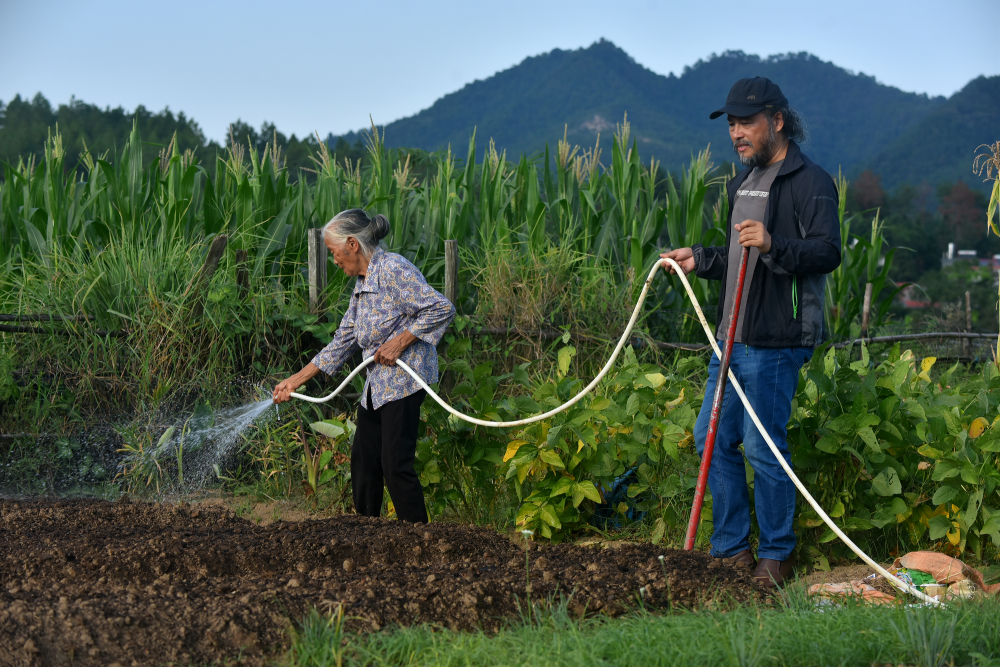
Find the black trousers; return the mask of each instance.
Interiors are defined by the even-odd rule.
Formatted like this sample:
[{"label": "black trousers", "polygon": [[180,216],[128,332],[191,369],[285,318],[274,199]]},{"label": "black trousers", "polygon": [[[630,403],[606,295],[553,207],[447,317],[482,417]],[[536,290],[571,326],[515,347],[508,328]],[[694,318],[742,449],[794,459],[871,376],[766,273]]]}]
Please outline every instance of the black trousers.
[{"label": "black trousers", "polygon": [[414,462],[420,407],[426,395],[424,390],[385,404],[377,409],[370,409],[371,403],[370,389],[358,410],[357,427],[352,448],[351,470],[353,498],[356,511],[361,516],[380,516],[383,496],[383,479],[394,505],[397,517],[402,520],[424,523],[428,521],[421,484],[414,468]]}]

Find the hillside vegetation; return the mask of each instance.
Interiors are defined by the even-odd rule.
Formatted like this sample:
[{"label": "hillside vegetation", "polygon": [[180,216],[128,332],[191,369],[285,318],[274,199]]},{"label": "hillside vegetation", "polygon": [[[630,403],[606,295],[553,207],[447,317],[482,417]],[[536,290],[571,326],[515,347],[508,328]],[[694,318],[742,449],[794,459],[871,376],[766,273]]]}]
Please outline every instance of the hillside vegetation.
[{"label": "hillside vegetation", "polygon": [[[698,61],[678,75],[659,75],[642,66],[613,43],[602,40],[584,49],[554,51],[527,58],[517,65],[442,97],[429,108],[385,125],[391,146],[428,150],[463,147],[475,129],[480,156],[491,139],[510,156],[551,148],[565,133],[570,143],[593,147],[600,132],[605,148],[616,123],[625,113],[641,132],[637,137],[644,153],[654,155],[668,170],[676,170],[709,143],[720,156],[729,152],[724,120],[710,121],[707,114],[722,105],[732,83],[741,77],[765,76],[779,83],[793,105],[804,114],[812,135],[804,150],[832,174],[841,169],[852,179],[867,168],[882,176],[882,187],[892,190],[905,183],[913,184],[963,181],[978,189],[984,189],[969,168],[973,147],[996,140],[995,128],[1000,127],[1000,77],[979,77],[949,99],[901,91],[863,73],[854,73],[806,53],[759,56],[733,50]],[[104,110],[76,99],[55,108],[40,94],[30,100],[17,97],[0,107],[0,159],[15,163],[18,157],[37,153],[50,128],[58,123],[71,157],[83,153],[85,144],[96,155],[121,149],[127,139],[133,116],[141,121],[147,144],[165,146],[176,130],[181,149],[192,149],[203,163],[212,164],[221,146],[207,141],[196,121],[166,109],[156,114],[140,106],[132,115],[121,108]],[[309,156],[318,146],[315,136],[285,136],[271,121],[262,123],[259,130],[237,119],[226,133],[262,151],[265,143],[278,144],[296,179],[296,167],[312,167]],[[360,131],[338,137],[328,133],[326,143],[341,156],[356,159],[363,154]]]}]

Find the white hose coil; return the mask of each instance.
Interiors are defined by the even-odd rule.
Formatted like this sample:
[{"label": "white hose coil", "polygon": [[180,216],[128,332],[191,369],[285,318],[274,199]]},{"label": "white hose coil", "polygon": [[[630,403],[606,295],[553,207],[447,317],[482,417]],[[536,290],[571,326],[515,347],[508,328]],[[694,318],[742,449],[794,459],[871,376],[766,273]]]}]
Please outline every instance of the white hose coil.
[{"label": "white hose coil", "polygon": [[[483,420],[463,414],[448,404],[411,368],[403,361],[397,359],[396,363],[406,372],[445,410],[459,418],[477,425],[502,428],[522,426],[544,420],[574,405],[597,386],[610,370],[627,341],[640,313],[656,271],[669,265],[673,267],[691,300],[699,320],[717,357],[722,358],[714,333],[710,327],[683,270],[673,259],[663,258],[651,268],[630,319],[610,358],[595,378],[575,396],[560,406],[541,414],[515,421],[497,421]],[[731,369],[727,377],[774,456],[799,491],[828,527],[858,556],[899,590],[908,593],[929,604],[940,605],[939,601],[901,580],[886,570],[861,550],[834,522],[805,487],[784,458],[763,426]],[[365,359],[329,396],[318,398],[292,392],[292,397],[314,403],[327,402],[339,394],[361,370],[373,362],[374,358]]]}]

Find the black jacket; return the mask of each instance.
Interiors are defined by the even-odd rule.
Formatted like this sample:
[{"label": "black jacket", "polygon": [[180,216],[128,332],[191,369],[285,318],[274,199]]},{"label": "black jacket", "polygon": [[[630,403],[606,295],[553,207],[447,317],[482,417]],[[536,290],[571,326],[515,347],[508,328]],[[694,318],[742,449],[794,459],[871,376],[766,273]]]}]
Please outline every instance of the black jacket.
[{"label": "black jacket", "polygon": [[[767,254],[762,254],[755,267],[744,318],[742,340],[750,346],[773,348],[792,347],[814,347],[824,341],[824,298],[826,274],[837,268],[841,261],[841,240],[838,216],[838,197],[836,187],[830,175],[804,155],[795,142],[789,142],[786,157],[771,187],[763,221],[771,237],[771,248]],[[746,168],[727,184],[730,208],[725,247],[693,246],[697,277],[724,281],[719,300],[717,330],[723,317],[727,283],[728,247],[733,229],[732,212],[736,192],[750,173]],[[717,331],[720,340],[726,332]]]}]

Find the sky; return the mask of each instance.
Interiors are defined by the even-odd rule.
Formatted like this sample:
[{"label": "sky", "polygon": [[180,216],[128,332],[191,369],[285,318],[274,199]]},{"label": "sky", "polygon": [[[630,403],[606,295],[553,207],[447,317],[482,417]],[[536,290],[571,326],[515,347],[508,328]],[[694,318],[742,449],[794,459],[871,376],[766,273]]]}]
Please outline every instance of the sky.
[{"label": "sky", "polygon": [[323,2],[290,0],[279,2],[92,0],[86,3],[49,0],[0,0],[0,101],[42,93],[55,105],[74,97],[101,106],[182,111],[197,121],[208,138],[222,141],[231,122],[240,119],[256,127],[270,120],[285,134],[338,134],[368,126],[370,116],[380,125],[421,111],[443,95],[554,48],[576,49],[606,37],[655,73],[680,75],[686,65],[730,49],[763,56],[804,51],[906,91],[949,96],[977,76],[1000,74],[992,32],[1000,22],[1000,3],[995,0],[942,0],[812,2],[772,0],[766,3],[633,0],[556,2],[512,0],[497,2],[461,0]]}]

